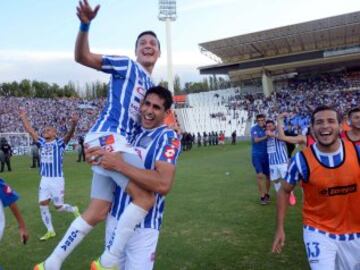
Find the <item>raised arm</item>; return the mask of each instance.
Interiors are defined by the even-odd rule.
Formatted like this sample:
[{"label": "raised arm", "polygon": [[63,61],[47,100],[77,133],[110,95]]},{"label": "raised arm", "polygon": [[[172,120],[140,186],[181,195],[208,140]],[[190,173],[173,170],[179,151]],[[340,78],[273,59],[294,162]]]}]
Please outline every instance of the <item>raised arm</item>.
[{"label": "raised arm", "polygon": [[87,0],[80,0],[77,9],[77,15],[81,23],[80,29],[77,38],[75,46],[75,61],[83,65],[96,69],[101,69],[102,61],[102,55],[93,53],[90,50],[88,37],[88,33],[91,21],[95,18],[100,7],[98,4],[93,10]]},{"label": "raised arm", "polygon": [[25,131],[28,132],[35,142],[37,142],[39,140],[39,136],[35,130],[34,130],[29,121],[25,110],[21,109],[20,108],[19,115],[19,116],[23,124]]},{"label": "raised arm", "polygon": [[66,135],[65,135],[63,139],[65,144],[67,144],[70,140],[74,134],[78,121],[79,117],[75,112],[71,117],[70,120],[71,121],[71,125],[70,129]]},{"label": "raised arm", "polygon": [[281,113],[283,114],[279,114],[277,118],[277,123],[278,139],[291,144],[302,144],[306,145],[306,136],[302,135],[292,136],[286,136],[284,130],[284,118],[287,114],[285,113]]}]

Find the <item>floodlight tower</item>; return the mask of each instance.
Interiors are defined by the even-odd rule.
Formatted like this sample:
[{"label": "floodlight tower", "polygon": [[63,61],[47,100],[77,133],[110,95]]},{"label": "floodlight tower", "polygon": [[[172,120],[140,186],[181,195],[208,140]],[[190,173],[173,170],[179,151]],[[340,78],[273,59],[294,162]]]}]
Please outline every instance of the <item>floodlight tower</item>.
[{"label": "floodlight tower", "polygon": [[159,0],[159,15],[158,17],[160,21],[165,21],[166,29],[167,54],[167,73],[168,87],[170,91],[174,94],[173,72],[172,56],[171,31],[171,22],[176,20],[177,17],[176,12],[176,0]]}]

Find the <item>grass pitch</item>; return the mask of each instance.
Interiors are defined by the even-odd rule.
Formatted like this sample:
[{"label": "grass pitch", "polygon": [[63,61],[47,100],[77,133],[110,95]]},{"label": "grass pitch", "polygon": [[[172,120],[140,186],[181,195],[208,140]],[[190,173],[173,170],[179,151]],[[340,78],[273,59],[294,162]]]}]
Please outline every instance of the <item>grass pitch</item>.
[{"label": "grass pitch", "polygon": [[[182,153],[178,165],[175,185],[167,198],[164,219],[159,241],[155,266],[155,270],[189,270],[272,269],[308,269],[302,238],[301,211],[300,207],[301,193],[297,188],[298,205],[289,209],[286,224],[287,239],[285,249],[281,255],[271,255],[271,247],[275,226],[275,195],[272,189],[272,202],[266,206],[259,205],[254,171],[251,165],[249,143],[242,142],[235,146],[230,145],[201,148],[194,147],[192,151]],[[0,174],[21,196],[18,204],[24,216],[30,235],[29,243],[24,246],[20,243],[15,219],[7,208],[6,213],[6,227],[4,236],[0,244],[0,266],[5,270],[22,270],[31,269],[35,264],[44,260],[51,252],[63,235],[74,216],[68,213],[58,213],[52,207],[53,223],[57,234],[56,238],[42,243],[37,239],[47,231],[41,221],[37,200],[39,177],[37,169],[30,169],[30,157],[14,157],[12,161],[13,172]],[[82,211],[89,201],[91,170],[87,164],[75,162],[77,155],[66,153],[64,167],[66,184],[65,193],[65,202],[77,205]],[[99,256],[103,248],[104,227],[102,223],[91,233],[68,259],[61,269],[70,270],[78,270],[89,269],[90,261]]]}]

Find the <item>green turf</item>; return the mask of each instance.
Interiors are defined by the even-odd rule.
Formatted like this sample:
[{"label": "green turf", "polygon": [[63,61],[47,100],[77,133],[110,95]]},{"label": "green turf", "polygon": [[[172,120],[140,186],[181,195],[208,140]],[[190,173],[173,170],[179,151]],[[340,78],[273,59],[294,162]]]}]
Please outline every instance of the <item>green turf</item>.
[{"label": "green turf", "polygon": [[[235,146],[230,145],[202,148],[182,153],[178,164],[176,181],[172,191],[167,198],[164,220],[158,247],[155,269],[169,270],[256,269],[308,269],[302,238],[301,213],[299,204],[289,209],[286,227],[287,236],[285,250],[281,255],[274,255],[270,253],[275,225],[275,197],[272,191],[272,203],[267,206],[259,206],[257,191],[253,168],[250,163],[250,144],[243,142]],[[20,244],[15,220],[7,209],[6,218],[7,224],[4,237],[0,244],[0,265],[5,270],[21,270],[32,269],[34,264],[45,259],[56,245],[73,218],[71,214],[53,212],[53,223],[57,233],[57,238],[42,243],[37,239],[46,231],[41,221],[37,200],[39,177],[35,169],[30,169],[30,157],[14,157],[12,161],[14,172],[0,174],[15,189],[22,195],[19,204],[32,237],[26,247]],[[91,172],[89,165],[75,162],[76,158],[75,154],[66,154],[64,167],[66,183],[65,200],[70,203],[78,205],[81,210],[88,204]],[[100,225],[94,230],[64,264],[62,269],[71,270],[89,269],[90,260],[100,255],[103,246],[104,226]]]}]

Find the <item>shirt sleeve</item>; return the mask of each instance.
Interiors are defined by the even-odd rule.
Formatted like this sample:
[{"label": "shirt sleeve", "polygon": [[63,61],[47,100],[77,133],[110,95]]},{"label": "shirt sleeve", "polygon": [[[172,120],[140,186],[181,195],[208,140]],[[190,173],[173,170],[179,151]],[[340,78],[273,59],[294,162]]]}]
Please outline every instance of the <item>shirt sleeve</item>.
[{"label": "shirt sleeve", "polygon": [[125,77],[131,61],[128,57],[112,56],[108,56],[104,55],[102,59],[102,65],[101,70],[106,73],[114,75],[118,75],[123,76]]},{"label": "shirt sleeve", "polygon": [[259,137],[259,133],[256,127],[252,127],[254,128],[251,128],[251,139],[253,143],[254,141],[254,139]]},{"label": "shirt sleeve", "polygon": [[295,185],[302,180],[307,181],[308,179],[308,170],[305,159],[301,153],[302,152],[299,152],[295,154],[295,155],[291,160],[285,177],[285,181],[291,185]]},{"label": "shirt sleeve", "polygon": [[18,194],[8,185],[1,179],[0,180],[0,200],[1,200],[4,207],[6,207],[12,204],[18,200],[19,198]]},{"label": "shirt sleeve", "polygon": [[174,131],[169,131],[165,133],[164,133],[160,139],[159,140],[159,145],[158,149],[156,153],[156,161],[162,161],[166,162],[170,164],[176,165],[177,160],[181,151],[181,144],[179,139]]}]

